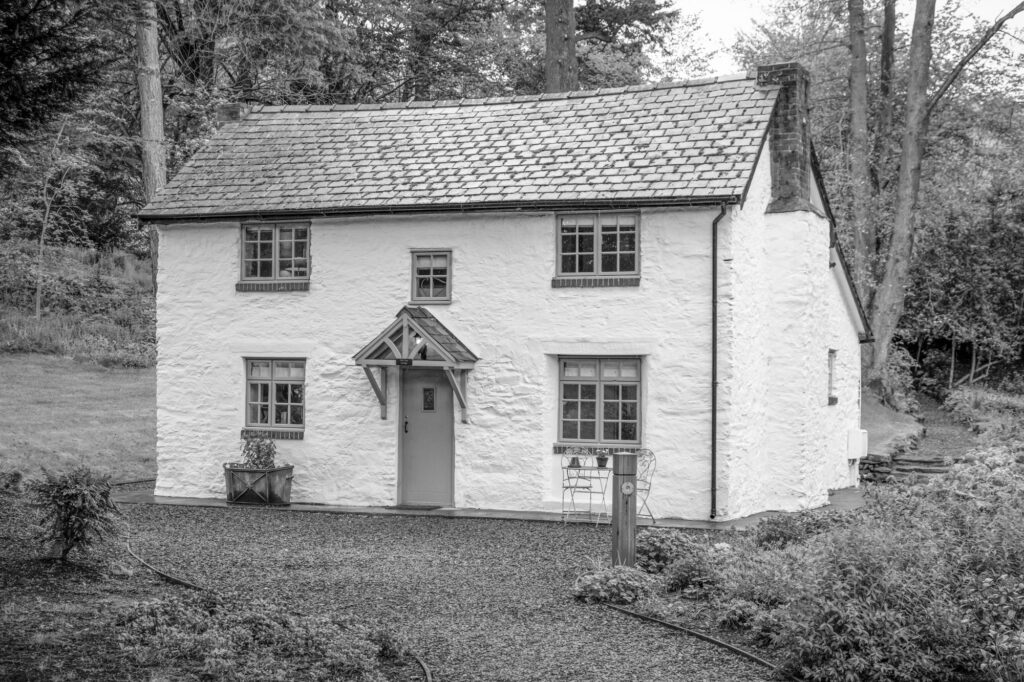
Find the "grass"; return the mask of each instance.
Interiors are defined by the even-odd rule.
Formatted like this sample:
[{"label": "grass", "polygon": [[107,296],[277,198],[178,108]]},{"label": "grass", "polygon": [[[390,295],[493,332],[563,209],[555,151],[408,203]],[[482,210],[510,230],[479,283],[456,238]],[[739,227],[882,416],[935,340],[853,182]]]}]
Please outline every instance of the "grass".
[{"label": "grass", "polygon": [[80,463],[110,475],[115,482],[155,478],[155,369],[110,369],[94,365],[78,363],[66,358],[35,354],[0,354],[0,374],[4,379],[0,397],[0,465],[5,471],[19,471],[27,478],[38,476],[42,466],[58,472]]}]

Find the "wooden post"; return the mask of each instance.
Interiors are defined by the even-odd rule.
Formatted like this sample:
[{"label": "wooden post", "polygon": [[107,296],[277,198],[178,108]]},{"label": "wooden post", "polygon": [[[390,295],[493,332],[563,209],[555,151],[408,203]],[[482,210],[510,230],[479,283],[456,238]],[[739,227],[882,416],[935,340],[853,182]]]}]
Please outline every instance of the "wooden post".
[{"label": "wooden post", "polygon": [[613,470],[612,493],[613,497],[612,520],[612,565],[622,565],[633,566],[635,562],[635,544],[637,508],[636,491],[637,455],[633,452],[615,452],[613,456]]}]

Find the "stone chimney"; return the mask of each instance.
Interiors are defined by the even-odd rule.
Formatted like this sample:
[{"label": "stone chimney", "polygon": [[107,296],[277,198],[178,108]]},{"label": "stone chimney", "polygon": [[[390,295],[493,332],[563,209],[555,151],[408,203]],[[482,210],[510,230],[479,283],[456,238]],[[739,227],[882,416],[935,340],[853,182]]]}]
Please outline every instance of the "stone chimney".
[{"label": "stone chimney", "polygon": [[810,200],[811,166],[809,124],[809,91],[810,81],[808,71],[798,63],[791,62],[757,67],[757,85],[780,85],[781,89],[770,124],[769,142],[771,153],[772,198],[767,210],[769,213],[813,210]]}]

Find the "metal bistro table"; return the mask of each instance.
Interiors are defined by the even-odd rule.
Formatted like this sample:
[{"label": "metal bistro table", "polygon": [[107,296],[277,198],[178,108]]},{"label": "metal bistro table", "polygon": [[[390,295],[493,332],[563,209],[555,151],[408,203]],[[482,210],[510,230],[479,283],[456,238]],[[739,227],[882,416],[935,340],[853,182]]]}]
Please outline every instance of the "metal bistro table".
[{"label": "metal bistro table", "polygon": [[603,518],[609,516],[606,498],[606,494],[612,471],[612,466],[596,466],[596,456],[582,449],[569,449],[562,456],[562,510],[563,522],[571,516],[580,517],[585,515],[588,521],[593,520],[596,524]]}]

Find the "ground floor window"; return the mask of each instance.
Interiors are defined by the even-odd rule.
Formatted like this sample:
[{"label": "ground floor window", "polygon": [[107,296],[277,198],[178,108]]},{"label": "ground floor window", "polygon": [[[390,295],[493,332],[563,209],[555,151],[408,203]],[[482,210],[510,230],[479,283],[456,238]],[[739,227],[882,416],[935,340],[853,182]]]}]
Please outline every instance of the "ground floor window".
[{"label": "ground floor window", "polygon": [[583,358],[560,358],[559,382],[560,400],[559,439],[568,442],[617,443],[640,443],[640,386],[641,378],[639,358]]},{"label": "ground floor window", "polygon": [[300,430],[304,428],[304,393],[305,359],[246,359],[246,426],[267,428]]}]

